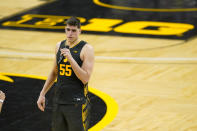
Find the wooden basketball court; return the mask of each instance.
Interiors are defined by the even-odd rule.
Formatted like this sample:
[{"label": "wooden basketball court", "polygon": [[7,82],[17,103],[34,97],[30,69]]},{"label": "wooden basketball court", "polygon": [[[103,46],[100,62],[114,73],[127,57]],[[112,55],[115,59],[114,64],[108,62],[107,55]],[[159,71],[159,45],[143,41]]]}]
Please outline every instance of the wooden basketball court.
[{"label": "wooden basketball court", "polygon": [[[119,110],[117,115],[113,121],[102,130],[104,131],[197,131],[197,125],[197,47],[196,48],[197,39],[195,36],[187,41],[182,40],[153,38],[135,37],[112,36],[106,35],[82,34],[81,39],[89,42],[94,47],[95,53],[95,62],[94,71],[89,86],[90,86],[108,94],[117,102]],[[55,57],[54,50],[57,43],[65,38],[65,34],[56,32],[33,31],[23,30],[16,30],[0,29],[0,72],[5,73],[27,74],[47,77],[52,66],[53,60]],[[0,1],[0,18],[4,18],[47,2],[48,1],[28,0],[14,0],[14,4],[12,0]]]}]

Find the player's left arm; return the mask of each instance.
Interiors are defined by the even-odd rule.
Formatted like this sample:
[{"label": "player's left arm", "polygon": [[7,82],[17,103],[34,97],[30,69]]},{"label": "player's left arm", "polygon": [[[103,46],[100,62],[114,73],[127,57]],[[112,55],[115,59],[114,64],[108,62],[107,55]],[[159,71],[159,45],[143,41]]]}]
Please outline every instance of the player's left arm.
[{"label": "player's left arm", "polygon": [[84,84],[88,83],[89,80],[92,73],[93,68],[94,64],[94,51],[92,46],[88,44],[86,44],[83,48],[80,55],[83,62],[82,66],[80,67],[77,63],[72,57],[69,61],[72,67],[72,68],[76,75],[83,83]]}]

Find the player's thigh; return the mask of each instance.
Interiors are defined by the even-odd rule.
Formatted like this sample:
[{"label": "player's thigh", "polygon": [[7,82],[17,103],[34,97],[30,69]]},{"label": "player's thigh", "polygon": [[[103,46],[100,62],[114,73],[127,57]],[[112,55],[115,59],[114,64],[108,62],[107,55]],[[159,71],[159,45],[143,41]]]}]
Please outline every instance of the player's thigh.
[{"label": "player's thigh", "polygon": [[52,121],[52,131],[68,131],[67,124],[66,120],[65,119],[61,109],[60,110],[61,107],[57,104],[55,104],[53,108]]},{"label": "player's thigh", "polygon": [[76,104],[72,106],[67,118],[68,118],[68,122],[69,126],[67,127],[69,127],[69,131],[87,131],[88,126],[87,124],[88,122],[87,117],[88,113],[88,109],[85,104]]}]

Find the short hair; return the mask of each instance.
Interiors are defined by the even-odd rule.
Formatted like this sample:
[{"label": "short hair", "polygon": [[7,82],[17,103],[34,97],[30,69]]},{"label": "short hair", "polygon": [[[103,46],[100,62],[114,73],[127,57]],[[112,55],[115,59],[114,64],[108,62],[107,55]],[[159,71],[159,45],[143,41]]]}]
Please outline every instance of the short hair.
[{"label": "short hair", "polygon": [[81,25],[80,20],[74,16],[70,17],[66,22],[66,24],[72,26],[77,26],[80,30]]}]

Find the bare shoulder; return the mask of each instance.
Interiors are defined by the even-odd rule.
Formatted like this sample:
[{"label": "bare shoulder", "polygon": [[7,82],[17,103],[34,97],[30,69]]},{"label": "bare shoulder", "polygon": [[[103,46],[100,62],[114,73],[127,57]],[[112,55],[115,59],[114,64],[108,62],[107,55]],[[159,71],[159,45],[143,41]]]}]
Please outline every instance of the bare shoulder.
[{"label": "bare shoulder", "polygon": [[59,48],[61,43],[61,41],[56,44],[56,48],[60,49]]},{"label": "bare shoulder", "polygon": [[80,56],[83,62],[87,57],[89,59],[90,58],[94,59],[94,51],[93,46],[89,44],[85,44],[81,52],[81,55]]},{"label": "bare shoulder", "polygon": [[57,53],[61,43],[61,41],[57,43],[56,46],[55,52]]},{"label": "bare shoulder", "polygon": [[87,43],[84,47],[84,51],[86,52],[87,51],[91,51],[92,52],[93,51],[94,53],[94,49],[92,45],[88,44]]}]

